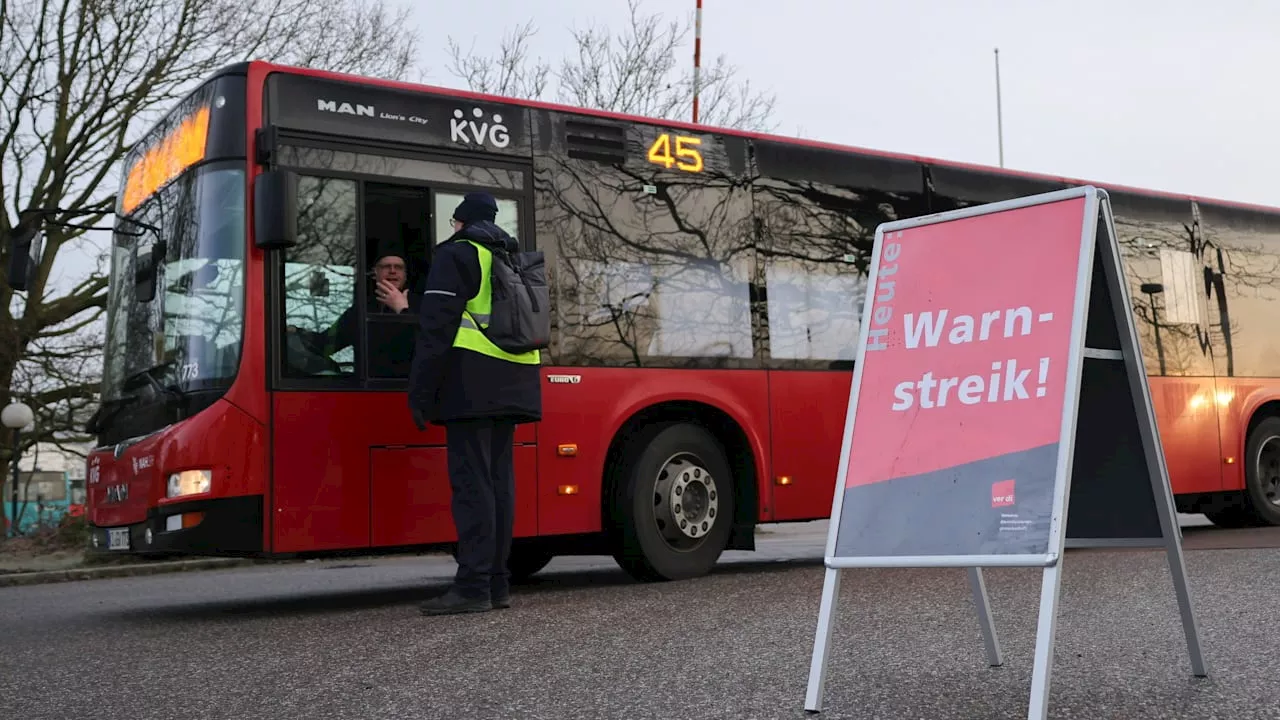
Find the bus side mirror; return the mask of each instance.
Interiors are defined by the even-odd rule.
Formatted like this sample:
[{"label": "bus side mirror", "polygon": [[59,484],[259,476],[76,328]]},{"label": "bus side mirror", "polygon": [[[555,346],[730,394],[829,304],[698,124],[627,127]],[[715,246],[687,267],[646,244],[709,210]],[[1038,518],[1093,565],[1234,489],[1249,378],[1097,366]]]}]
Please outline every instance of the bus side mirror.
[{"label": "bus side mirror", "polygon": [[39,265],[42,253],[43,233],[36,229],[23,229],[20,224],[12,238],[9,259],[9,265],[7,277],[9,285],[15,291],[26,291],[34,279],[35,272]]},{"label": "bus side mirror", "polygon": [[254,179],[254,235],[256,247],[265,250],[292,248],[297,243],[297,175],[290,170],[273,169],[262,173]]}]

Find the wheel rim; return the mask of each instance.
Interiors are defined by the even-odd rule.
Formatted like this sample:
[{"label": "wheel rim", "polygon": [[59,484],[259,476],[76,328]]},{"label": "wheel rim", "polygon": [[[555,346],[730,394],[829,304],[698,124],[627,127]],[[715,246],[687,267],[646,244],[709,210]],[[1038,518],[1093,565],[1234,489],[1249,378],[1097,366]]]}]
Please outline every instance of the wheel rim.
[{"label": "wheel rim", "polygon": [[719,489],[712,475],[697,457],[686,454],[679,454],[667,460],[657,474],[654,490],[654,519],[659,535],[670,548],[679,551],[689,551],[701,545],[714,527],[718,517],[720,496]]},{"label": "wheel rim", "polygon": [[1261,443],[1257,455],[1255,466],[1259,489],[1266,501],[1276,507],[1280,507],[1280,436],[1272,436]]}]

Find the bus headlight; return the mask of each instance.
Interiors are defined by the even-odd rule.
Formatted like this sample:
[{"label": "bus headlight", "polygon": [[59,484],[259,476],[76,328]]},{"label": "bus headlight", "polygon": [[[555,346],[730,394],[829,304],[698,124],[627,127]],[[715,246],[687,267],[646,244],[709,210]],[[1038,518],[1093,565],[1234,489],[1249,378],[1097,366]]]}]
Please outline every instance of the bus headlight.
[{"label": "bus headlight", "polygon": [[168,479],[167,498],[173,498],[191,495],[208,493],[211,489],[212,474],[211,470],[186,470],[171,474]]}]

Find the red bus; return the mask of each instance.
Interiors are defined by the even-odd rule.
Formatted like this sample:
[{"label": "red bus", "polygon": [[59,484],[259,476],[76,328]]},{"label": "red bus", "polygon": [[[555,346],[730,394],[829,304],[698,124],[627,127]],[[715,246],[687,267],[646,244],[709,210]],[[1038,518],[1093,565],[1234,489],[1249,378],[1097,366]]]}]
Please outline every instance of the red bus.
[{"label": "red bus", "polygon": [[[608,554],[637,579],[675,579],[705,574],[726,549],[753,549],[756,524],[825,519],[830,512],[870,248],[881,222],[1079,185],[1082,181],[252,62],[224,68],[177,105],[127,156],[117,205],[101,405],[90,426],[99,443],[87,461],[92,544],[105,551],[281,558],[447,549],[454,540],[443,429],[416,430],[404,400],[415,319],[371,313],[371,263],[380,242],[404,242],[411,287],[419,287],[461,194],[482,188],[500,199],[499,222],[527,246],[545,251],[553,290],[553,342],[543,355],[545,418],[517,434],[518,506],[512,572],[527,577],[559,554]],[[1098,184],[1112,194],[1142,344],[1178,507],[1223,525],[1280,524],[1280,210]],[[318,349],[297,329],[325,332],[343,326],[346,340]]]}]

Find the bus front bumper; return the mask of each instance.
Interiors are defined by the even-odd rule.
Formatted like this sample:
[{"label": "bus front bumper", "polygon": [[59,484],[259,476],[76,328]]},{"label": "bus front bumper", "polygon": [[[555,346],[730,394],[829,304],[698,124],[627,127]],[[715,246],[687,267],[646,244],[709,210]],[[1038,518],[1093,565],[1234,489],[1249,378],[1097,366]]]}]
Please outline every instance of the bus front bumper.
[{"label": "bus front bumper", "polygon": [[235,497],[193,500],[149,509],[146,520],[131,525],[108,527],[90,526],[89,552],[104,555],[139,554],[186,554],[204,556],[261,556],[263,549],[263,496],[240,496]]}]

